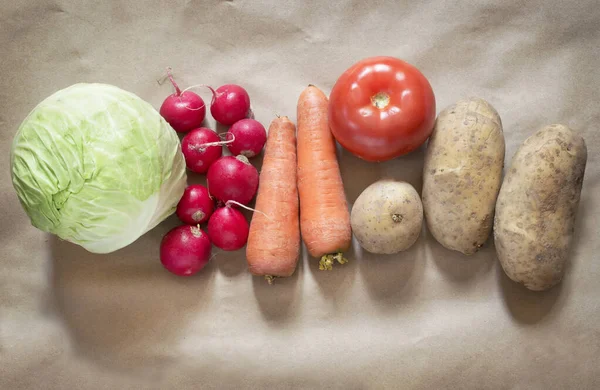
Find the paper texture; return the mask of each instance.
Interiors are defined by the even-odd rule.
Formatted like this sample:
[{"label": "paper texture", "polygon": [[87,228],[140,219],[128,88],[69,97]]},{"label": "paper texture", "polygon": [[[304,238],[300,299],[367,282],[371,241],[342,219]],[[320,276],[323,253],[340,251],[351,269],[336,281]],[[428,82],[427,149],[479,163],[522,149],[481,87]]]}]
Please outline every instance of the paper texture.
[{"label": "paper texture", "polygon": [[[600,239],[600,163],[599,159],[600,11],[597,0],[565,1],[396,2],[370,1],[309,2],[249,1],[130,1],[4,0],[0,2],[0,142],[3,159],[0,181],[2,218],[0,239],[0,389],[384,389],[600,389]],[[256,117],[266,126],[277,113],[295,119],[297,98],[309,82],[329,93],[337,77],[354,62],[372,55],[393,55],[416,65],[429,78],[437,98],[437,111],[465,96],[486,98],[500,113],[506,138],[507,166],[518,145],[542,125],[561,122],[584,134],[589,155],[570,262],[564,282],[546,293],[530,293],[512,282],[502,273],[491,241],[471,258],[444,249],[424,231],[410,251],[386,257],[351,251],[349,263],[330,272],[318,271],[317,261],[304,256],[294,277],[271,286],[247,273],[244,252],[218,253],[205,270],[189,280],[172,276],[163,269],[158,258],[159,239],[178,222],[173,217],[125,249],[109,255],[93,255],[32,228],[12,189],[8,167],[10,144],[20,122],[37,103],[54,92],[76,82],[106,82],[134,92],[157,107],[171,91],[170,85],[156,83],[170,65],[180,85],[237,83],[248,89]],[[369,164],[341,151],[341,167],[349,202],[377,178],[390,177],[410,181],[420,192],[423,150],[384,164]]]}]

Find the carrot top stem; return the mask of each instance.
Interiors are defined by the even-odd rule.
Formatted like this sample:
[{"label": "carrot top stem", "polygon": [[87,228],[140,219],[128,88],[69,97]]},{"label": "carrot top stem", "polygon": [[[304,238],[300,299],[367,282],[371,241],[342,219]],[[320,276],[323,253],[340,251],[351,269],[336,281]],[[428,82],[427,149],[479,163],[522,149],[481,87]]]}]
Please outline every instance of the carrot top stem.
[{"label": "carrot top stem", "polygon": [[344,264],[348,262],[348,260],[347,259],[343,257],[343,253],[341,252],[337,252],[339,253],[328,254],[321,257],[319,264],[319,269],[322,270],[332,270],[333,265],[336,261],[340,264]]},{"label": "carrot top stem", "polygon": [[265,280],[269,283],[267,284],[271,285],[273,284],[276,277],[277,276],[269,275],[265,275]]}]

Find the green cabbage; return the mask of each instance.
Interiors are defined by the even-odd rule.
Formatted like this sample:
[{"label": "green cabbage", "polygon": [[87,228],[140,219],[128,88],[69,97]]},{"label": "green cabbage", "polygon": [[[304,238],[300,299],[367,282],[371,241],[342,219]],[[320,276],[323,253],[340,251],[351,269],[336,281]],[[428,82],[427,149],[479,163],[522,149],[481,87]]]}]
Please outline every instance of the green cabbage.
[{"label": "green cabbage", "polygon": [[20,126],[12,144],[11,155],[11,169],[12,181],[21,204],[35,227],[58,236],[64,240],[77,244],[94,253],[108,253],[127,246],[173,213],[186,185],[185,161],[182,154],[179,139],[174,131],[152,106],[134,94],[110,85],[80,83],[56,92],[33,109]]}]

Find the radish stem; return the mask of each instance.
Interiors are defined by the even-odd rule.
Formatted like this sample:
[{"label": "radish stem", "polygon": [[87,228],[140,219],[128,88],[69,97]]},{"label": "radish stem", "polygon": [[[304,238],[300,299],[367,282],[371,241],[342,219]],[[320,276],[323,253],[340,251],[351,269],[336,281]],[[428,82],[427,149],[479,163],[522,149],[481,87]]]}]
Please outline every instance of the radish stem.
[{"label": "radish stem", "polygon": [[175,82],[171,72],[172,70],[171,66],[166,68],[167,75],[170,81],[174,87],[176,92],[177,97],[178,96],[181,96],[181,92],[182,93],[176,82]]}]

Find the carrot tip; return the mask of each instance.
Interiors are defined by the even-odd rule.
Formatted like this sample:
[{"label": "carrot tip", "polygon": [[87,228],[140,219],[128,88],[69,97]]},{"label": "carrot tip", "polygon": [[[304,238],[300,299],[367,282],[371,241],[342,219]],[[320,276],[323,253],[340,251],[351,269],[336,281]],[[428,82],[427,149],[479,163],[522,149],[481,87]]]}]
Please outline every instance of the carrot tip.
[{"label": "carrot tip", "polygon": [[339,252],[334,254],[329,254],[322,256],[319,262],[319,269],[322,270],[331,270],[333,269],[333,265],[336,261],[340,264],[344,264],[348,262],[348,260],[347,259],[343,257],[343,253]]}]

